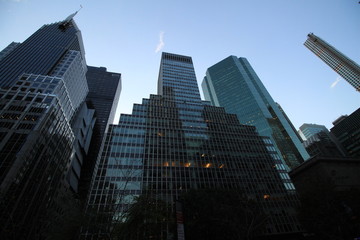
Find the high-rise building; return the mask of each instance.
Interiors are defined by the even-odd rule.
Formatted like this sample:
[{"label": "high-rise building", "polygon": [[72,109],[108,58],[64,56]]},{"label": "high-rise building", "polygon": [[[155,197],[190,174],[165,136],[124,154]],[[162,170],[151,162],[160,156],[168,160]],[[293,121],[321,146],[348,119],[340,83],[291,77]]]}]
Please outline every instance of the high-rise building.
[{"label": "high-rise building", "polygon": [[73,19],[74,13],[61,22],[45,25],[23,42],[15,46],[7,52],[0,61],[0,202],[0,234],[3,239],[42,239],[51,231],[52,221],[59,221],[63,212],[62,205],[62,199],[70,190],[77,191],[78,180],[84,155],[88,151],[94,120],[94,111],[88,108],[85,101],[88,91],[86,76],[87,67],[85,60],[81,34]]},{"label": "high-rise building", "polygon": [[[169,203],[173,203],[180,198],[181,194],[191,189],[217,188],[224,189],[236,189],[257,202],[268,216],[265,231],[258,234],[294,234],[302,231],[295,214],[295,207],[298,202],[294,189],[286,170],[269,137],[259,136],[254,127],[240,124],[235,114],[229,114],[221,107],[212,106],[201,100],[191,57],[168,53],[162,53],[158,84],[158,95],[150,95],[150,99],[143,99],[142,104],[134,104],[132,114],[122,114],[118,125],[111,125],[105,138],[104,147],[92,184],[88,205],[90,212],[99,212],[103,214],[93,214],[97,219],[88,219],[97,227],[83,228],[82,239],[96,239],[109,235],[114,226],[100,221],[106,216],[113,221],[122,221],[122,212],[128,208],[134,197],[143,194],[150,194]],[[168,239],[174,239],[175,235],[168,235]]]},{"label": "high-rise building", "polygon": [[305,148],[311,157],[317,156],[318,157],[342,157],[346,156],[345,152],[343,151],[341,146],[339,145],[337,140],[333,137],[331,136],[329,132],[321,131],[317,133],[308,138],[307,140],[303,142],[303,144]]},{"label": "high-rise building", "polygon": [[38,30],[22,43],[14,49],[8,56],[3,58],[0,63],[0,86],[5,87],[14,84],[22,73],[28,73],[44,75],[48,75],[53,71],[54,65],[69,50],[74,50],[80,52],[85,62],[85,53],[80,30],[76,25],[74,21],[71,21],[71,16],[69,16],[70,21],[66,19],[63,23],[45,25]]},{"label": "high-rise building", "polygon": [[231,56],[208,68],[202,84],[205,99],[210,101],[212,105],[224,107],[227,112],[236,114],[242,124],[255,126],[260,135],[269,137],[272,141],[278,153],[286,165],[290,168],[295,167],[310,157],[304,148],[292,125],[284,115],[280,109],[278,104],[276,104],[249,63],[246,58]]},{"label": "high-rise building", "polygon": [[360,108],[359,108],[348,116],[343,116],[339,119],[334,122],[334,126],[330,129],[330,133],[335,136],[345,150],[348,155],[352,157],[360,158]]},{"label": "high-rise building", "polygon": [[298,131],[303,140],[306,140],[318,133],[322,131],[326,133],[330,134],[328,129],[323,125],[313,124],[303,123],[305,124],[301,125]]},{"label": "high-rise building", "polygon": [[352,86],[358,91],[360,91],[360,66],[328,43],[312,33],[310,33],[307,40],[305,41],[304,45],[316,55],[321,59],[336,72]]},{"label": "high-rise building", "polygon": [[121,74],[107,71],[106,67],[100,67],[88,66],[86,76],[89,89],[89,92],[86,99],[87,104],[92,108],[95,109],[96,120],[90,146],[89,152],[82,166],[79,194],[82,199],[85,199],[88,193],[92,176],[98,155],[102,146],[102,142],[106,131],[107,131],[108,125],[114,123],[115,114],[121,90]]}]

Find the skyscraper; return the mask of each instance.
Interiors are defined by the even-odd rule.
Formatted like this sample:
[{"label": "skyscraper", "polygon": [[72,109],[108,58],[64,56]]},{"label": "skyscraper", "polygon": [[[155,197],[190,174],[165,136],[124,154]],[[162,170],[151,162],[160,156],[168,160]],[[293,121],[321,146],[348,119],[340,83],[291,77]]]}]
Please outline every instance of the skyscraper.
[{"label": "skyscraper", "polygon": [[100,67],[88,66],[86,76],[89,89],[89,92],[86,99],[87,104],[92,108],[95,109],[96,120],[92,137],[89,151],[82,167],[80,182],[79,193],[81,198],[85,199],[88,193],[92,176],[98,155],[101,148],[103,139],[108,126],[108,125],[113,123],[118,102],[121,90],[121,74],[107,71],[106,67]]},{"label": "skyscraper", "polygon": [[69,17],[70,21],[66,20],[60,23],[45,25],[38,30],[22,43],[15,48],[7,57],[4,57],[0,63],[0,86],[5,87],[14,84],[22,73],[30,73],[35,74],[48,75],[53,71],[54,65],[69,50],[74,50],[80,53],[83,60],[85,61],[85,53],[80,30],[73,21]]},{"label": "skyscraper", "polygon": [[284,162],[288,167],[293,168],[310,157],[302,145],[294,129],[272,98],[249,63],[246,58],[239,58],[231,56],[208,68],[202,84],[205,99],[210,101],[214,106],[219,106],[224,107],[227,112],[236,114],[242,124],[255,126],[260,135],[269,137],[272,141],[278,153]]},{"label": "skyscraper", "polygon": [[[238,190],[258,203],[267,215],[266,230],[260,234],[282,234],[297,233],[302,231],[297,221],[294,209],[297,203],[294,187],[291,182],[285,167],[268,137],[259,136],[253,126],[240,125],[236,115],[226,113],[224,108],[211,106],[201,100],[191,57],[168,53],[162,53],[158,83],[158,95],[150,95],[150,99],[143,99],[142,104],[134,104],[132,114],[122,114],[118,125],[111,125],[105,139],[104,147],[93,183],[88,203],[88,209],[104,213],[97,217],[108,216],[112,221],[122,220],[122,212],[128,208],[134,197],[143,194],[150,194],[169,203],[173,203],[180,198],[181,194],[191,189],[217,188]],[[96,239],[103,236],[109,236],[114,225],[100,222],[95,227],[83,230],[82,239]],[[95,222],[96,218],[89,221]]]},{"label": "skyscraper", "polygon": [[0,61],[0,193],[0,222],[1,226],[0,234],[3,239],[40,239],[47,235],[51,228],[51,222],[59,220],[63,211],[61,207],[62,198],[66,195],[70,188],[76,191],[83,155],[87,151],[92,131],[94,111],[89,109],[84,101],[88,92],[88,87],[85,74],[87,70],[80,31],[74,21],[73,14],[63,21],[43,26],[31,36],[21,44],[16,44]]},{"label": "skyscraper", "polygon": [[312,33],[310,33],[307,40],[305,41],[304,45],[311,51],[321,59],[336,72],[352,86],[358,91],[360,91],[360,66],[339,51],[328,43]]},{"label": "skyscraper", "polygon": [[300,126],[299,131],[298,131],[300,135],[303,139],[304,140],[306,140],[318,133],[322,131],[328,134],[330,134],[328,129],[323,125],[313,124],[304,123],[304,124]]}]

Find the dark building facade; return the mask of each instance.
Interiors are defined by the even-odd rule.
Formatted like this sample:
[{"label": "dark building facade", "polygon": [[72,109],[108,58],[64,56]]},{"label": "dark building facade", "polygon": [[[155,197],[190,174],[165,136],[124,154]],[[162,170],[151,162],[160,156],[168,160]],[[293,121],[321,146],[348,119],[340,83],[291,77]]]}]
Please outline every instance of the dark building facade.
[{"label": "dark building facade", "polygon": [[60,220],[63,213],[60,199],[72,190],[76,191],[84,153],[88,150],[94,120],[93,116],[94,112],[86,106],[85,101],[88,90],[86,75],[87,68],[85,61],[81,34],[73,19],[74,14],[63,21],[43,26],[24,42],[17,45],[0,60],[0,201],[0,234],[2,239],[41,239],[48,235],[52,227],[52,221]]},{"label": "dark building facade", "polygon": [[100,130],[101,135],[102,137],[107,129],[108,125],[113,123],[118,102],[120,96],[121,88],[121,73],[108,72],[105,67],[100,67],[88,66],[88,70],[86,76],[89,89],[89,92],[87,96],[86,101],[90,103],[96,110],[96,114]]},{"label": "dark building facade", "polygon": [[320,131],[307,139],[307,140],[302,143],[311,157],[317,156],[330,157],[342,157],[347,156],[337,142],[336,139],[330,136],[329,132]]},{"label": "dark building facade", "polygon": [[270,137],[278,153],[286,165],[290,168],[297,166],[309,157],[298,136],[295,129],[283,111],[273,99],[249,63],[246,58],[238,58],[234,56],[229,57],[210,67],[207,71],[203,81],[202,86],[206,100],[210,101],[215,106],[220,106],[225,108],[227,112],[236,114],[242,124],[255,126],[260,135]]},{"label": "dark building facade", "polygon": [[[169,203],[173,203],[180,198],[181,194],[191,189],[204,189],[208,188],[235,189],[245,193],[247,197],[257,202],[269,217],[266,223],[266,230],[258,234],[271,235],[300,233],[302,229],[297,220],[294,210],[298,202],[293,185],[290,180],[285,167],[268,137],[259,136],[253,126],[240,125],[236,115],[226,113],[224,108],[212,106],[201,100],[191,57],[167,53],[162,53],[158,84],[158,95],[151,95],[149,99],[143,99],[142,104],[134,104],[132,114],[122,114],[118,125],[111,125],[105,139],[104,146],[99,163],[96,168],[88,203],[88,209],[108,214],[115,223],[122,220],[122,214],[132,202],[134,197],[143,194],[150,194]],[[113,225],[103,224],[99,221],[96,228],[84,229],[81,239],[95,239],[110,235]],[[168,235],[169,239],[176,239],[174,235]],[[98,223],[97,219],[89,220]]]},{"label": "dark building facade", "polygon": [[79,193],[82,199],[85,199],[88,193],[92,176],[98,155],[102,146],[102,141],[109,124],[113,123],[117,106],[121,91],[121,73],[108,72],[105,67],[100,67],[88,66],[86,76],[89,89],[89,92],[86,99],[87,104],[92,108],[95,109],[96,120],[90,146],[90,150],[82,167]]},{"label": "dark building facade", "polygon": [[300,194],[307,191],[310,185],[315,183],[326,184],[333,184],[336,190],[340,191],[355,188],[360,190],[360,177],[358,173],[360,170],[360,159],[344,157],[339,157],[337,156],[333,157],[329,156],[318,156],[312,158],[298,167],[289,172],[289,174],[295,185],[297,190]]},{"label": "dark building facade", "polygon": [[360,158],[360,108],[359,108],[348,116],[344,116],[339,120],[333,123],[334,125],[330,130],[331,134],[335,136],[346,152],[349,156],[353,157]]}]

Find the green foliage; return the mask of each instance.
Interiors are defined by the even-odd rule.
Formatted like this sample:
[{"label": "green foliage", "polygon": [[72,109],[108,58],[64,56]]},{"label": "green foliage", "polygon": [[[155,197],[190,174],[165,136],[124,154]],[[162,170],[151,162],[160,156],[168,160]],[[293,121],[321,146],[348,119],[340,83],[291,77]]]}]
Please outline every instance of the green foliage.
[{"label": "green foliage", "polygon": [[192,190],[183,195],[182,203],[183,203],[186,240],[200,240],[204,239],[221,240],[228,240],[244,239],[248,240],[253,239],[255,233],[262,231],[267,218],[265,214],[261,211],[256,202],[248,199],[235,190],[209,189],[204,190]]}]

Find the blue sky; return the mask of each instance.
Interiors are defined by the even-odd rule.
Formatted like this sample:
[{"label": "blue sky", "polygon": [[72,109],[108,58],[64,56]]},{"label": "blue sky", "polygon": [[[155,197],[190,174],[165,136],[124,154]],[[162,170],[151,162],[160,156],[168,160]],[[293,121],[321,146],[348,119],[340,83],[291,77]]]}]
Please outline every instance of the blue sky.
[{"label": "blue sky", "polygon": [[148,98],[150,94],[156,94],[157,81],[161,51],[192,56],[199,85],[205,75],[206,69],[230,55],[247,58],[275,101],[281,105],[296,128],[305,123],[314,123],[332,127],[331,122],[341,115],[349,114],[360,107],[360,94],[311,52],[303,46],[309,32],[313,32],[335,47],[356,62],[360,64],[360,5],[357,0],[230,0],[215,1],[195,0],[105,0],[101,1],[89,0],[85,1],[71,0],[0,0],[0,50],[13,41],[22,42],[44,24],[60,21],[83,6],[75,19],[82,32],[86,53],[87,65],[104,66],[110,71],[121,73],[123,86],[119,104],[119,113],[131,113],[133,103],[141,103],[142,98]]}]

